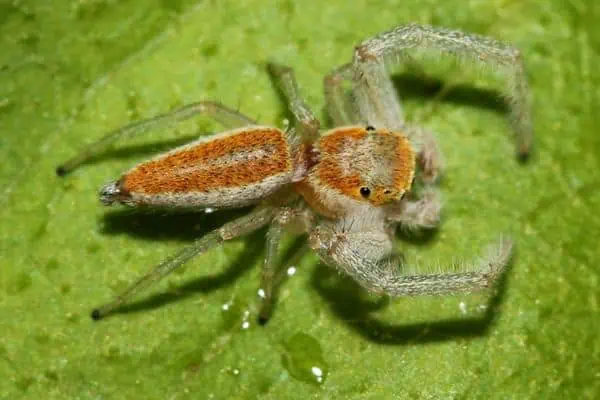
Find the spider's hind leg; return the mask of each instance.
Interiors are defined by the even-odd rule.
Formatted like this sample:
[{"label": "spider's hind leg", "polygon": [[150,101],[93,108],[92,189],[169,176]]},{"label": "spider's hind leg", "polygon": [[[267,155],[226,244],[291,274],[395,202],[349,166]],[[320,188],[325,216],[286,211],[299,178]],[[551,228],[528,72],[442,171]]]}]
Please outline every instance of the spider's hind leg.
[{"label": "spider's hind leg", "polygon": [[78,154],[64,163],[57,167],[56,172],[58,176],[64,176],[86,162],[110,148],[111,145],[118,140],[123,138],[136,136],[157,128],[169,126],[188,119],[198,115],[205,115],[212,118],[227,128],[232,128],[241,127],[249,125],[256,125],[256,121],[244,115],[217,102],[207,101],[203,101],[189,104],[164,114],[148,119],[135,122],[110,132],[103,137],[88,146]]}]

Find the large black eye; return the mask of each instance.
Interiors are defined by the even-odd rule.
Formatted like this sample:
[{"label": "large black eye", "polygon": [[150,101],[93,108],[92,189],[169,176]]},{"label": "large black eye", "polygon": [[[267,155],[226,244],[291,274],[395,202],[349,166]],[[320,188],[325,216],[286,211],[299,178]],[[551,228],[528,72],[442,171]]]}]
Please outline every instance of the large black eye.
[{"label": "large black eye", "polygon": [[364,198],[368,198],[371,192],[369,188],[367,187],[361,187],[360,189],[360,193]]}]

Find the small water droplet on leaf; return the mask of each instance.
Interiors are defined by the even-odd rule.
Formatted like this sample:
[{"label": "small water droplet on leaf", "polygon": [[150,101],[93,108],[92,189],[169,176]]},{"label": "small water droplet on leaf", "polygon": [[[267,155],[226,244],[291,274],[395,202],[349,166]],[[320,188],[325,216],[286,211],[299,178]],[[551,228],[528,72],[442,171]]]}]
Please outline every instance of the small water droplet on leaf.
[{"label": "small water droplet on leaf", "polygon": [[283,343],[284,351],[282,355],[282,363],[291,376],[298,380],[311,384],[320,385],[325,381],[328,373],[328,366],[323,357],[322,349],[318,341],[313,336],[299,332]]}]

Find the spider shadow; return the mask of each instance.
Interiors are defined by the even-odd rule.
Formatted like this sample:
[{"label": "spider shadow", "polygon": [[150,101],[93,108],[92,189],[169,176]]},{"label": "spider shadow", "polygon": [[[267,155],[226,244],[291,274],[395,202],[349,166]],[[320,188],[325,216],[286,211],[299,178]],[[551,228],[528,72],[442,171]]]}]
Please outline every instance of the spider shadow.
[{"label": "spider shadow", "polygon": [[[511,112],[509,104],[505,96],[498,90],[476,87],[466,84],[455,84],[448,86],[444,80],[409,70],[409,71],[392,76],[392,81],[401,98],[408,99],[412,98],[419,99],[431,99],[436,98],[442,102],[455,104],[470,107],[488,110],[499,114],[508,116]],[[526,164],[532,157],[531,152],[525,153],[517,153],[516,158],[520,164]]]},{"label": "spider shadow", "polygon": [[504,114],[509,113],[509,107],[501,93],[496,90],[476,87],[466,84],[457,84],[445,88],[446,84],[444,80],[413,71],[407,71],[400,74],[392,75],[392,81],[401,99],[403,98],[407,99],[411,98],[418,99],[431,99],[440,95],[444,89],[446,89],[441,99],[444,102],[460,105],[485,109]]},{"label": "spider shadow", "polygon": [[429,245],[434,242],[439,232],[439,225],[429,229],[424,229],[412,231],[405,229],[397,229],[395,234],[396,238],[400,239],[404,243],[406,243],[417,246],[425,246]]},{"label": "spider shadow", "polygon": [[[195,212],[167,213],[159,214],[155,213],[133,212],[126,210],[120,210],[105,215],[103,232],[112,235],[123,233],[146,239],[157,240],[167,238],[190,242],[217,228],[236,216],[243,214],[244,210],[228,211],[220,211],[208,216]],[[232,285],[239,277],[256,264],[263,251],[263,246],[255,244],[262,242],[265,233],[263,228],[244,237],[247,245],[238,257],[230,263],[226,270],[193,279],[173,289],[160,293],[151,295],[141,300],[126,303],[110,313],[107,317],[118,314],[126,314],[156,309],[201,293],[208,293]]]},{"label": "spider shadow", "polygon": [[426,344],[455,340],[461,338],[466,339],[484,336],[495,323],[498,309],[504,296],[506,285],[506,273],[497,284],[496,290],[489,300],[485,313],[481,317],[465,318],[454,318],[432,322],[420,322],[403,325],[395,324],[375,318],[372,313],[385,307],[391,303],[388,297],[382,297],[376,300],[367,299],[365,290],[348,277],[341,277],[331,268],[320,264],[313,272],[311,282],[313,287],[326,302],[332,312],[351,329],[367,340],[378,344],[389,345]]},{"label": "spider shadow", "polygon": [[168,209],[148,207],[137,207],[136,209],[126,208],[111,210],[102,216],[101,224],[101,233],[109,235],[125,234],[139,238],[153,240],[175,239],[185,242],[190,242],[221,226],[225,223],[248,212],[249,208],[233,210],[221,210],[209,213],[191,209]]},{"label": "spider shadow", "polygon": [[[446,87],[446,82],[442,79],[430,76],[418,71],[410,69],[401,73],[391,75],[391,79],[395,89],[401,99],[407,100],[411,99],[422,100],[430,100],[439,96],[441,101],[449,103],[471,107],[487,109],[498,113],[505,114],[509,112],[509,107],[501,93],[496,90],[476,87],[466,84],[457,84],[450,87]],[[322,111],[328,126],[333,126],[333,122],[326,109]],[[284,115],[288,118],[288,113]]]}]

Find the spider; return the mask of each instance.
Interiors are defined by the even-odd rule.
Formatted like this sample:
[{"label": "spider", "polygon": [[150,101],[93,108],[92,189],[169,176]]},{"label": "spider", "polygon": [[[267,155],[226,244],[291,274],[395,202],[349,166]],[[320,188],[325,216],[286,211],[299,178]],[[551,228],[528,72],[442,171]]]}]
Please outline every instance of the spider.
[{"label": "spider", "polygon": [[[428,229],[436,226],[440,219],[441,203],[435,185],[443,167],[440,153],[432,132],[407,124],[388,69],[408,60],[407,49],[422,49],[451,54],[460,59],[486,65],[505,74],[509,80],[507,95],[517,139],[517,154],[523,157],[529,153],[533,138],[528,103],[528,90],[521,54],[514,47],[487,37],[424,25],[411,24],[401,26],[362,42],[354,50],[352,61],[329,73],[324,80],[327,109],[335,127],[322,133],[319,121],[301,96],[293,70],[283,65],[269,64],[269,69],[295,118],[295,126],[286,130],[260,125],[252,119],[217,102],[204,101],[187,105],[168,113],[123,127],[110,133],[58,168],[57,172],[61,177],[108,148],[115,141],[200,115],[211,116],[228,130],[174,149],[135,166],[120,177],[101,188],[99,195],[103,205],[123,204],[131,207],[149,206],[173,208],[219,209],[255,206],[249,213],[224,224],[153,268],[112,301],[94,310],[91,315],[94,320],[101,319],[145,288],[172,272],[192,258],[222,243],[267,226],[265,259],[261,275],[262,301],[258,320],[265,323],[271,316],[274,294],[275,260],[282,234],[286,230],[308,235],[308,245],[324,263],[348,275],[369,292],[393,296],[442,295],[476,291],[491,287],[504,271],[512,253],[513,242],[504,236],[491,245],[483,258],[463,264],[460,272],[427,274],[405,273],[401,269],[412,270],[393,249],[394,232],[399,226],[411,229]],[[415,190],[414,178],[421,181],[422,191]]]}]

